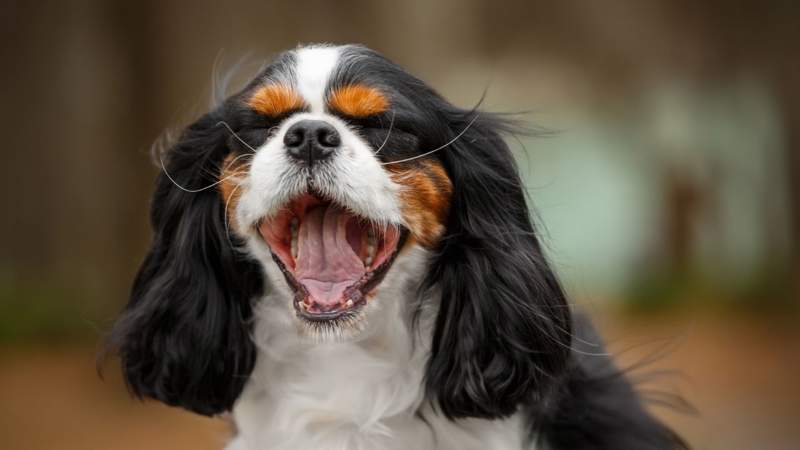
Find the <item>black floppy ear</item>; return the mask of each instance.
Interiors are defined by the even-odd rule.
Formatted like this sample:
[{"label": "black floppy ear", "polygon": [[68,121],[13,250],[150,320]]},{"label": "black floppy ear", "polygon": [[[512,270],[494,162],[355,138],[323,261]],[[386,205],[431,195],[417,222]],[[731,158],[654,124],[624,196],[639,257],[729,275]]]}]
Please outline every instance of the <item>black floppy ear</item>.
[{"label": "black floppy ear", "polygon": [[470,417],[497,418],[513,414],[521,403],[544,398],[553,386],[552,381],[564,371],[570,349],[570,313],[560,284],[545,260],[530,218],[523,187],[512,154],[498,133],[506,126],[497,118],[482,114],[469,126],[475,112],[457,110],[446,111],[452,135],[469,128],[459,139],[438,154],[453,184],[453,190],[447,227],[426,284],[441,291],[441,303],[436,322],[426,380],[429,396],[435,399],[444,414],[451,418]]},{"label": "black floppy ear", "polygon": [[217,414],[229,409],[240,393],[254,365],[255,349],[250,337],[251,301],[262,290],[262,278],[256,265],[234,250],[227,236],[224,221],[224,207],[218,189],[211,188],[196,192],[186,192],[175,185],[190,188],[206,187],[216,182],[223,158],[229,153],[227,135],[219,124],[221,113],[213,112],[203,117],[185,130],[177,143],[164,154],[165,170],[173,180],[161,171],[151,206],[152,245],[133,284],[129,302],[112,330],[109,343],[119,354],[125,379],[131,391],[138,397],[149,397],[205,415]]}]

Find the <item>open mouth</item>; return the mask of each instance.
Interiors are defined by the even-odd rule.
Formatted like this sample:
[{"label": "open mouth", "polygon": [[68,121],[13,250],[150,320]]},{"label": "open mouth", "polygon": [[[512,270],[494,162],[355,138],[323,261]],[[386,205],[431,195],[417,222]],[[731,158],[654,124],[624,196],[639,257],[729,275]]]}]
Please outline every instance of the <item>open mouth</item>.
[{"label": "open mouth", "polygon": [[280,213],[261,222],[257,227],[295,294],[294,306],[299,317],[312,321],[329,321],[353,315],[367,303],[370,293],[381,281],[393,262],[406,233],[395,226],[380,226],[350,212],[345,208],[313,195],[306,194],[289,203]]}]

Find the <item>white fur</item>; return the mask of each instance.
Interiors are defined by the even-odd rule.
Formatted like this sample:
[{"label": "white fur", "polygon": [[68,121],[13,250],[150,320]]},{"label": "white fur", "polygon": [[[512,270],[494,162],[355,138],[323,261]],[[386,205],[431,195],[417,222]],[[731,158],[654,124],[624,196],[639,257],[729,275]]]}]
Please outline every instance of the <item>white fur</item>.
[{"label": "white fur", "polygon": [[[464,450],[477,449],[518,450],[523,448],[524,437],[519,416],[504,420],[489,421],[474,419],[453,422],[436,413],[424,397],[423,374],[429,351],[431,327],[436,311],[435,306],[423,311],[416,334],[411,331],[409,306],[413,304],[417,285],[427,262],[425,252],[417,246],[401,254],[377,291],[378,295],[367,306],[367,325],[357,337],[344,341],[322,342],[311,340],[299,330],[292,303],[292,297],[284,286],[279,286],[257,304],[255,341],[259,351],[256,367],[243,393],[234,407],[233,416],[239,433],[226,450],[276,450],[313,449],[336,450],[411,449]],[[262,260],[272,281],[277,285],[285,285],[275,262]],[[418,417],[418,412],[424,415],[427,423]],[[429,298],[425,305],[436,305]]]},{"label": "white fur", "polygon": [[[293,295],[267,247],[253,227],[260,219],[276,213],[287,201],[305,191],[309,178],[316,189],[359,214],[381,224],[403,224],[398,187],[383,169],[370,146],[339,119],[323,112],[324,89],[341,53],[336,47],[315,47],[297,50],[294,85],[311,106],[311,113],[297,114],[286,120],[257,152],[244,183],[235,215],[253,256],[261,262],[270,285],[266,296],[256,302],[254,340],[258,349],[256,366],[232,412],[238,434],[226,448],[230,450],[367,450],[388,449],[447,450],[523,450],[524,428],[519,414],[507,420],[488,421],[475,419],[451,421],[434,411],[425,397],[423,376],[429,353],[432,325],[437,310],[436,295],[424,301],[417,329],[411,326],[411,308],[416,304],[418,288],[428,263],[426,251],[416,246],[403,250],[376,291],[376,296],[367,303],[357,327],[348,334],[309,336],[294,310]],[[310,172],[289,160],[282,145],[284,132],[295,122],[305,119],[327,120],[342,136],[342,148],[329,164],[317,166]]]},{"label": "white fur", "polygon": [[339,59],[341,47],[327,46],[311,46],[298,49],[295,53],[296,63],[294,71],[295,77],[295,87],[300,95],[304,98],[309,105],[312,112],[320,113],[324,111],[325,101],[325,89]]}]

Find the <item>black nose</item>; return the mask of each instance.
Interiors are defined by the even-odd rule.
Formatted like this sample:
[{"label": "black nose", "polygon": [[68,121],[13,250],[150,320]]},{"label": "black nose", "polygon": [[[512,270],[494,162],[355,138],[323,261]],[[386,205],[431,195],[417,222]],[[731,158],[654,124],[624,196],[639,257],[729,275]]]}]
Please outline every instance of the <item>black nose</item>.
[{"label": "black nose", "polygon": [[292,125],[287,131],[284,137],[284,144],[287,151],[290,156],[298,160],[311,165],[315,162],[329,158],[337,149],[341,142],[340,135],[332,125],[324,121],[318,120],[302,120]]}]

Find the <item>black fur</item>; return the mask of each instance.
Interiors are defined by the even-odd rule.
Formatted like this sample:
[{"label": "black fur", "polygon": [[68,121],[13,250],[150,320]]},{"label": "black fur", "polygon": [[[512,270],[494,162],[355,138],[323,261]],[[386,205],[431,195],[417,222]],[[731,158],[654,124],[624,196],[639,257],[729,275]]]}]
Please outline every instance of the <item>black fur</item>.
[{"label": "black fur", "polygon": [[[240,393],[254,365],[255,349],[250,337],[251,300],[259,295],[264,281],[256,264],[234,251],[226,237],[223,207],[218,191],[214,188],[190,194],[179,189],[162,173],[159,177],[151,208],[151,222],[154,233],[151,248],[133,284],[129,303],[111,333],[109,344],[120,354],[125,379],[132,392],[139,397],[149,397],[205,415],[212,415],[229,409]],[[178,143],[165,154],[166,170],[179,185],[187,187],[204,187],[216,181],[222,159],[227,153],[228,134],[216,124],[223,118],[224,107],[203,117],[184,132]]]},{"label": "black fur", "polygon": [[[426,285],[440,289],[442,294],[427,375],[428,390],[446,415],[453,418],[466,417],[498,418],[513,414],[522,403],[539,401],[550,391],[553,381],[564,369],[569,355],[570,341],[569,309],[559,283],[543,257],[529,214],[523,189],[512,155],[498,133],[501,124],[490,116],[479,116],[464,135],[439,156],[454,184],[447,230],[433,263]],[[448,110],[449,128],[454,135],[467,127],[476,112]]]}]

